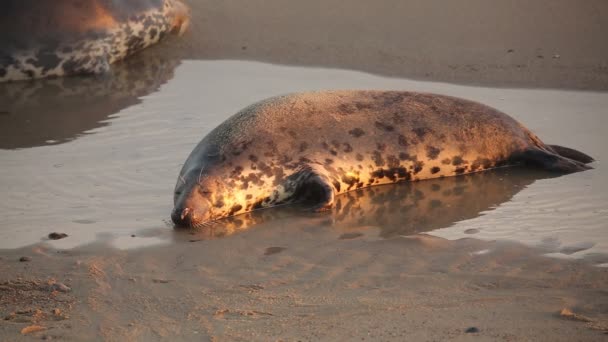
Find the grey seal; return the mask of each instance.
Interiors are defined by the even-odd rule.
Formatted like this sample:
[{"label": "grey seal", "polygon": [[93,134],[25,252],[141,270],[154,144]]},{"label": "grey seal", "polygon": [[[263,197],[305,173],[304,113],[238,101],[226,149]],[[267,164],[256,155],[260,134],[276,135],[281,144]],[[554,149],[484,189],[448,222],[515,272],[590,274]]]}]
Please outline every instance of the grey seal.
[{"label": "grey seal", "polygon": [[405,181],[414,181],[467,174],[505,166],[526,165],[560,173],[568,173],[586,170],[594,159],[583,153],[566,147],[545,144],[533,133],[508,115],[486,105],[454,97],[423,93],[392,91],[320,91],[279,96],[249,106],[228,119],[213,130],[195,147],[180,171],[174,194],[174,207],[171,217],[176,226],[198,227],[215,220],[234,215],[294,202],[307,202],[316,210],[327,210],[334,207],[336,195],[360,188]]},{"label": "grey seal", "polygon": [[189,21],[189,8],[179,0],[42,0],[3,0],[0,5],[0,82],[82,74],[98,74],[107,72],[112,64],[160,40],[170,32],[183,33],[187,28]]}]

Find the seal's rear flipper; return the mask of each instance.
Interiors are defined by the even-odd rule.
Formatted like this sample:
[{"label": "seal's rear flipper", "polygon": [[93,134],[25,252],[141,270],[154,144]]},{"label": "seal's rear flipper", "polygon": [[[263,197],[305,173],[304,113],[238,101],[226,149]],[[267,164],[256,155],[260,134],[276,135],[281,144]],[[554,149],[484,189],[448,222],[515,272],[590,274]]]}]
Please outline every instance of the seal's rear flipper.
[{"label": "seal's rear flipper", "polygon": [[315,171],[314,168],[307,168],[306,170],[300,171],[298,184],[296,192],[294,196],[296,200],[312,206],[312,211],[322,211],[329,210],[333,207],[334,203],[335,192],[334,188],[331,184],[329,178],[324,173]]},{"label": "seal's rear flipper", "polygon": [[561,156],[586,164],[595,161],[592,157],[582,152],[570,148],[557,145],[548,145],[552,150]]},{"label": "seal's rear flipper", "polygon": [[549,171],[563,173],[570,173],[584,171],[593,168],[586,165],[582,162],[565,157],[545,150],[535,149],[530,149],[522,152],[516,159],[527,165],[536,166]]}]

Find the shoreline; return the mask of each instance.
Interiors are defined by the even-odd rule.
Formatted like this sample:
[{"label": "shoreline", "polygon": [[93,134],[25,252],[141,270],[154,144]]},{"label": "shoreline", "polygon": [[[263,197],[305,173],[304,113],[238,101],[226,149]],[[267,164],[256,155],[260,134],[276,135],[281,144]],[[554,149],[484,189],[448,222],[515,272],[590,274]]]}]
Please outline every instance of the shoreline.
[{"label": "shoreline", "polygon": [[[0,294],[13,293],[12,297],[3,296],[0,340],[28,340],[32,337],[65,340],[80,340],[94,336],[99,340],[162,340],[168,338],[191,340],[342,340],[346,339],[419,340],[466,339],[468,335],[490,340],[544,340],[561,341],[598,339],[608,334],[608,298],[603,287],[608,281],[608,268],[591,267],[586,261],[545,258],[536,250],[513,243],[480,241],[472,239],[450,241],[423,234],[379,240],[370,229],[355,229],[356,234],[340,235],[335,232],[312,233],[296,228],[299,242],[284,234],[288,228],[276,233],[266,229],[248,231],[222,239],[181,243],[124,251],[93,245],[66,251],[54,250],[42,244],[11,251],[0,251],[3,267],[0,278]],[[66,292],[50,289],[54,283],[65,284],[70,290]],[[29,256],[32,261],[20,262],[21,256]]]}]

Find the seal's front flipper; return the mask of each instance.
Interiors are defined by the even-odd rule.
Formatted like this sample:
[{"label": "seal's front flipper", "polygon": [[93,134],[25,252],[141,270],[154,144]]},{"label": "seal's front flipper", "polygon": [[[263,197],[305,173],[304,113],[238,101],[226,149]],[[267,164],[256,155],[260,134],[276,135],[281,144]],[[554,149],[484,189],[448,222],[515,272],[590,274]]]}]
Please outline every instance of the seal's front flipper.
[{"label": "seal's front flipper", "polygon": [[593,168],[586,165],[582,162],[544,150],[533,148],[523,151],[521,154],[517,156],[517,159],[528,165],[536,166],[549,171],[563,173],[570,173],[584,171]]},{"label": "seal's front flipper", "polygon": [[297,201],[303,203],[307,206],[311,206],[313,210],[318,212],[323,211],[330,210],[334,204],[335,190],[330,181],[329,177],[320,170],[318,171],[313,168],[308,167],[298,173],[298,185],[294,196]]},{"label": "seal's front flipper", "polygon": [[574,149],[557,145],[548,145],[551,149],[561,156],[564,157],[581,162],[585,164],[593,162],[594,160],[592,157],[584,153]]}]

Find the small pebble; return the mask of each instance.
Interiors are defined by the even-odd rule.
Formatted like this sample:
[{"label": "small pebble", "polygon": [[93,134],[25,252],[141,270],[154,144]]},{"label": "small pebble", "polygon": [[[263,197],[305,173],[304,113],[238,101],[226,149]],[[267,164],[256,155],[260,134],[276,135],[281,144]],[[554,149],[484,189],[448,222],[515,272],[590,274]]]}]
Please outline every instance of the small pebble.
[{"label": "small pebble", "polygon": [[151,280],[155,283],[167,283],[171,282],[171,280],[165,279],[153,279]]},{"label": "small pebble", "polygon": [[57,240],[62,239],[68,237],[68,235],[64,233],[60,233],[54,232],[48,235],[48,238],[52,240]]},{"label": "small pebble", "polygon": [[32,257],[24,256],[20,258],[19,261],[22,262],[28,262],[32,260],[31,258]]},{"label": "small pebble", "polygon": [[480,330],[476,327],[470,327],[465,330],[465,333],[478,333],[479,331]]},{"label": "small pebble", "polygon": [[62,283],[53,283],[50,287],[51,291],[67,292],[71,291],[71,288]]}]

